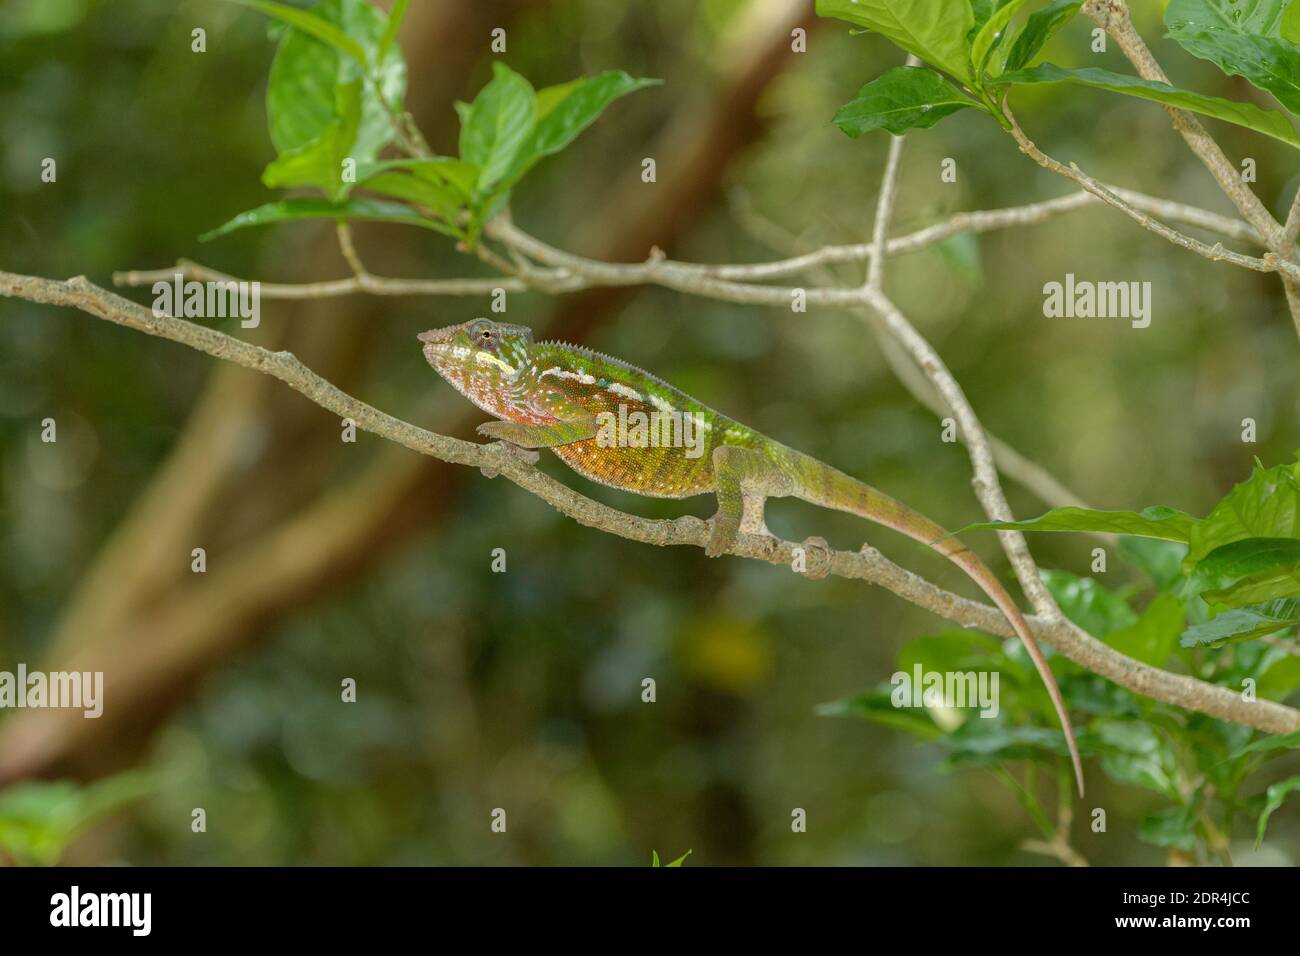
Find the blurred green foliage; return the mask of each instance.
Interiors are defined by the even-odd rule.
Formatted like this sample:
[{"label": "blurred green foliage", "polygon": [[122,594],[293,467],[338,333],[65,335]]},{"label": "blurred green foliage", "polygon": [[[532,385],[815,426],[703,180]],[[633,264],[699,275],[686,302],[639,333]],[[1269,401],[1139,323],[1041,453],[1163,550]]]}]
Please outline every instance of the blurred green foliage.
[{"label": "blurred green foliage", "polygon": [[[851,581],[805,581],[778,568],[635,544],[578,527],[512,486],[473,478],[456,487],[447,515],[410,547],[283,620],[257,646],[232,656],[155,737],[146,758],[157,787],[107,848],[85,845],[80,859],[175,863],[642,863],[649,846],[692,846],[696,863],[1034,863],[1023,838],[1053,835],[1061,750],[1048,701],[1020,647],[972,633],[936,633],[934,617]],[[1099,508],[1137,510],[1152,502],[1204,515],[1260,460],[1289,461],[1297,444],[1296,339],[1276,280],[1186,255],[1109,210],[1092,206],[1040,225],[965,239],[890,262],[889,290],[947,360],[988,426]],[[275,48],[259,15],[207,0],[13,0],[0,11],[0,267],[51,276],[156,267],[186,256],[249,278],[330,278],[340,266],[305,259],[311,222],[244,231],[200,246],[198,235],[273,198],[259,180],[276,155],[263,103]],[[170,450],[211,367],[204,358],[83,316],[0,300],[0,663],[39,660],[60,610],[111,531]],[[978,518],[965,455],[890,375],[871,337],[852,315],[748,308],[643,289],[586,343],[645,366],[718,408],[895,494],[953,528]],[[1295,751],[1253,744],[1250,731],[1131,695],[1057,657],[1052,664],[1077,715],[1091,779],[1071,845],[1094,864],[1160,863],[1172,851],[1209,861],[1296,862]],[[628,100],[510,190],[513,217],[544,238],[578,232],[599,200],[636,189],[644,146],[680,111],[719,89],[752,6],[742,2],[552,0],[510,17],[508,57],[483,53],[463,86],[480,91],[502,59],[539,88],[616,69],[666,82]],[[727,172],[727,192],[680,239],[673,256],[709,262],[751,261],[865,236],[883,163],[885,136],[849,141],[830,120],[861,85],[902,62],[891,43],[822,21],[758,101],[766,132]],[[1213,620],[1182,597],[1184,571],[1164,543],[1124,538],[1106,572],[1091,572],[1091,539],[1044,534],[1032,545],[1068,615],[1133,654],[1237,688],[1250,675],[1261,698],[1284,699],[1300,684],[1295,655],[1254,638],[1222,647],[1175,647],[1179,630]],[[1231,212],[1156,105],[1059,86],[1016,89],[1017,115],[1035,141],[1107,182]],[[894,228],[900,234],[953,213],[1063,195],[1066,184],[1029,163],[988,114],[966,109],[908,138]],[[484,312],[485,302],[394,299],[371,332],[361,397],[431,428],[451,427],[460,406],[424,369],[413,332]],[[996,721],[888,708],[870,691],[905,662],[998,669],[1004,704]],[[1042,287],[1072,271],[1081,278],[1152,281],[1156,305],[1152,327],[1043,317]],[[943,560],[848,517],[776,502],[768,520],[776,533],[855,546],[866,539],[918,574],[963,589]],[[1285,212],[1297,185],[1291,148],[1238,127],[1213,125],[1230,155],[1255,158],[1265,203]],[[1140,11],[1138,25],[1178,85],[1242,101],[1258,94],[1164,38],[1158,11]],[[479,274],[448,238],[384,225],[427,275]],[[1052,63],[1128,72],[1120,53],[1091,54],[1087,21],[1071,21],[1044,40]],[[589,495],[643,515],[709,514],[709,502],[650,502],[589,484],[542,464]],[[511,297],[511,319],[542,326],[557,303],[534,293]],[[1015,513],[1040,514],[1043,503],[1010,485]],[[32,856],[55,859],[73,830],[65,826]],[[429,143],[442,156],[457,152],[450,122]],[[59,417],[59,445],[40,445],[39,421]],[[509,808],[508,833],[488,830],[492,808]],[[94,804],[94,793],[60,792],[55,805]],[[39,181],[45,156],[59,157],[58,183]],[[363,437],[347,455],[380,455],[380,441]],[[194,26],[208,29],[208,53],[190,52]],[[357,703],[340,704],[341,679],[357,680]],[[957,183],[940,182],[940,160],[957,159]],[[489,571],[495,547],[508,549],[508,573]],[[808,811],[807,833],[790,832],[793,807]],[[1106,833],[1088,828],[1093,807],[1107,810]],[[196,806],[207,810],[207,833],[189,830]],[[1257,442],[1240,441],[1244,417],[1258,423]],[[657,701],[643,704],[641,681],[656,679]],[[997,549],[972,533],[969,540],[992,561]]]},{"label": "blurred green foliage", "polygon": [[662,865],[657,851],[652,851],[652,867],[657,868],[661,866],[671,868],[675,867],[679,868],[683,866],[687,858],[691,855],[692,851],[688,850],[683,855],[672,861]]},{"label": "blurred green foliage", "polygon": [[21,782],[0,792],[0,850],[20,865],[52,865],[57,863],[70,843],[81,833],[110,814],[145,797],[153,787],[147,776],[138,772],[127,772],[83,786],[72,780],[48,782]]}]

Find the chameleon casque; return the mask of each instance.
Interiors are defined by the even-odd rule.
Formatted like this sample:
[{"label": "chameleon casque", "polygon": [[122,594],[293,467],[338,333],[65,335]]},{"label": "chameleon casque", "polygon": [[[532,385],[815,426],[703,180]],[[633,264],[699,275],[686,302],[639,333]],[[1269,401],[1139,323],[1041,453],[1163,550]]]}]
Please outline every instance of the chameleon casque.
[{"label": "chameleon casque", "polygon": [[[961,568],[996,603],[1024,644],[1050,694],[1067,741],[1080,794],[1084,792],[1082,768],[1072,727],[1056,682],[1017,605],[989,568],[972,552],[933,521],[874,488],[723,415],[645,371],[608,356],[584,348],[556,342],[534,342],[530,328],[482,319],[419,334],[425,358],[439,375],[481,409],[500,420],[479,425],[479,434],[527,449],[548,448],[575,471],[591,480],[646,496],[676,499],[711,493],[718,499],[705,552],[712,557],[728,552],[740,533],[768,534],[763,517],[766,498],[793,496],[821,507],[851,513],[901,533],[936,550]],[[692,447],[610,442],[604,427],[621,414],[624,420],[635,412],[692,419],[699,437]]]}]

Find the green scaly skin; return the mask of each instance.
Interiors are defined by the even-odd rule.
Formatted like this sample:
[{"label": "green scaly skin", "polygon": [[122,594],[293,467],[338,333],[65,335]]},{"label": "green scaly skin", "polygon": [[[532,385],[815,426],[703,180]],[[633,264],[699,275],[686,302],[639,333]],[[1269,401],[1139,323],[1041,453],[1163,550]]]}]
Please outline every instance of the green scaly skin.
[{"label": "green scaly skin", "polygon": [[[763,518],[764,502],[769,497],[796,497],[822,507],[851,513],[899,532],[938,551],[964,570],[1002,611],[1025,646],[1051,696],[1068,743],[1080,795],[1084,794],[1082,768],[1072,727],[1055,681],[1014,600],[982,561],[935,522],[876,489],[725,416],[643,370],[591,350],[556,342],[535,343],[528,327],[478,320],[420,334],[426,360],[446,381],[497,420],[478,426],[479,434],[526,449],[548,448],[581,475],[613,487],[652,497],[681,498],[713,493],[718,502],[705,552],[713,558],[731,550],[740,533],[768,534]],[[700,426],[693,443],[688,432],[659,432],[667,441],[638,440],[634,433],[621,435],[609,429],[621,417],[635,419],[635,413],[690,415]]]}]

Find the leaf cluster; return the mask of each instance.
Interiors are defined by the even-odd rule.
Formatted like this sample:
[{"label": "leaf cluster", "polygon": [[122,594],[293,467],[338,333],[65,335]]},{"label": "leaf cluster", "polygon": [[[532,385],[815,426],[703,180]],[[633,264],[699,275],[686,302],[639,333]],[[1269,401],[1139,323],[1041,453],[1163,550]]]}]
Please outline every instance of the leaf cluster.
[{"label": "leaf cluster", "polygon": [[[879,128],[898,136],[913,128],[927,128],[963,109],[980,109],[1007,126],[1002,104],[1017,87],[1062,83],[1103,90],[1186,110],[1254,130],[1300,149],[1300,139],[1288,113],[1100,68],[1065,69],[1048,62],[1032,65],[1050,39],[1080,12],[1081,0],[1053,0],[1043,5],[1022,0],[817,0],[816,12],[880,34],[929,65],[892,69],[866,84],[835,116],[834,123],[853,138]],[[1300,3],[1289,0],[1170,0],[1164,17],[1169,36],[1192,55],[1215,63],[1225,74],[1241,76],[1273,97],[1292,114],[1300,108]]]}]

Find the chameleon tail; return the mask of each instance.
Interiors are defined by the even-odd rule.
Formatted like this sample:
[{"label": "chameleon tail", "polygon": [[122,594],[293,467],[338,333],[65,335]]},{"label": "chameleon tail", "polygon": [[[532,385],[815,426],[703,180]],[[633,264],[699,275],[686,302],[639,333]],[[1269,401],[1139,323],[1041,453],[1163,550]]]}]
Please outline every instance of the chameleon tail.
[{"label": "chameleon tail", "polygon": [[1048,691],[1066,738],[1080,796],[1084,794],[1082,765],[1072,725],[1056,682],[1017,605],[990,569],[961,542],[949,537],[940,525],[882,492],[835,469],[810,459],[809,466],[815,465],[819,474],[803,476],[808,492],[800,496],[819,506],[854,514],[899,532],[936,550],[961,568],[988,596],[1003,613],[1024,645]]}]

